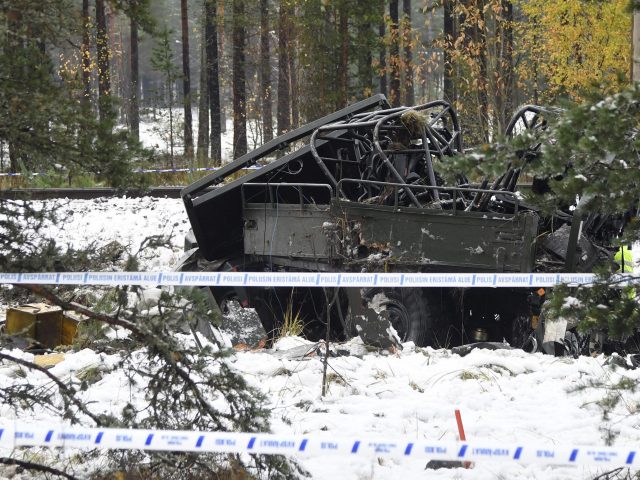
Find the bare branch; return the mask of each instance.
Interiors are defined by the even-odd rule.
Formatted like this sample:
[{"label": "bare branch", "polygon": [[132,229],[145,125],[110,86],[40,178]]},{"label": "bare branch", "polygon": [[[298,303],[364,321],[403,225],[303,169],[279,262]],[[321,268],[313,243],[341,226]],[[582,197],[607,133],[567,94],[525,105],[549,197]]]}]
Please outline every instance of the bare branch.
[{"label": "bare branch", "polygon": [[15,465],[23,468],[30,471],[36,471],[56,475],[71,480],[77,480],[77,477],[68,474],[60,470],[54,468],[31,462],[26,461],[22,461],[17,459],[5,457],[0,457],[0,464],[9,465]]},{"label": "bare branch", "polygon": [[142,337],[146,336],[134,323],[127,320],[91,310],[79,304],[72,302],[68,302],[64,300],[47,288],[40,285],[18,285],[26,289],[39,296],[48,300],[55,305],[59,306],[65,310],[73,310],[86,316],[93,319],[98,320],[113,326],[119,326],[125,328]]},{"label": "bare branch", "polygon": [[103,426],[101,420],[87,409],[87,407],[80,401],[76,397],[77,391],[73,388],[66,385],[46,369],[34,363],[17,358],[0,352],[0,360],[5,360],[13,362],[17,364],[44,374],[57,385],[60,390],[80,411],[89,417],[95,422],[97,426]]}]

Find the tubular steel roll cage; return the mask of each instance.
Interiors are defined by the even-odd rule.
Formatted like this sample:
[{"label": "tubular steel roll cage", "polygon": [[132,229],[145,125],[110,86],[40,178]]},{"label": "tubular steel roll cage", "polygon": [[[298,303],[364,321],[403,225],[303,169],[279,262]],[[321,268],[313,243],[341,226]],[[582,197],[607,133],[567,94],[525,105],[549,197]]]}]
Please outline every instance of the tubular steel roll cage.
[{"label": "tubular steel roll cage", "polygon": [[[242,185],[241,194],[243,207],[250,203],[251,197],[246,195],[246,189],[258,187],[266,190],[269,204],[275,205],[281,202],[276,193],[280,188],[293,189],[297,194],[297,203],[301,209],[310,204],[307,197],[304,193],[304,189],[325,189],[328,193],[327,198],[332,198],[339,201],[349,201],[342,192],[341,185],[345,183],[365,184],[376,185],[394,188],[394,202],[390,206],[396,209],[400,207],[399,192],[404,189],[413,190],[439,191],[453,194],[451,202],[452,206],[451,211],[455,214],[459,210],[456,208],[458,196],[464,199],[464,194],[489,195],[494,195],[497,191],[473,187],[456,187],[421,185],[346,178],[338,181],[335,191],[329,184],[311,183],[246,183]],[[518,213],[520,206],[520,201],[515,193],[506,191],[499,193],[512,200],[514,207],[514,214]],[[423,196],[426,192],[415,195],[416,199]],[[315,208],[320,208],[320,204],[314,203]]]},{"label": "tubular steel roll cage", "polygon": [[[412,111],[417,112],[439,110],[430,117],[420,132],[428,177],[428,186],[437,187],[433,166],[432,155],[440,159],[446,156],[452,156],[462,151],[462,136],[457,115],[450,105],[443,101],[435,101],[413,107],[401,107],[354,115],[351,119],[337,122],[319,127],[313,133],[310,140],[310,151],[317,163],[338,193],[345,196],[340,183],[326,166],[325,162],[353,162],[353,160],[320,156],[316,146],[318,140],[327,138],[325,133],[342,131],[352,138],[340,137],[331,141],[352,142],[363,154],[359,160],[368,156],[371,164],[380,159],[397,183],[406,185],[404,177],[400,174],[391,161],[388,154],[393,153],[402,153],[415,154],[420,151],[415,149],[401,150],[389,150],[382,147],[381,142],[391,142],[391,137],[381,138],[381,134],[407,128],[402,122],[402,115]],[[405,192],[415,207],[422,208],[422,205],[410,189]],[[433,188],[434,200],[439,201],[439,189]],[[374,182],[379,183],[380,178],[373,178]],[[361,178],[360,180],[368,181],[372,178]],[[448,128],[449,121],[452,125]]]}]

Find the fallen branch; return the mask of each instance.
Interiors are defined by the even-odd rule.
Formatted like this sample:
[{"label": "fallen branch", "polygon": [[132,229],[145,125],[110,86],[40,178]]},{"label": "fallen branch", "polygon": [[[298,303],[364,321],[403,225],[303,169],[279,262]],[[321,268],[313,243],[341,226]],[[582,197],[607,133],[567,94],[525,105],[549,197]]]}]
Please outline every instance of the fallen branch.
[{"label": "fallen branch", "polygon": [[77,477],[68,474],[60,470],[35,463],[31,462],[23,461],[12,458],[0,457],[0,464],[9,465],[14,465],[20,467],[30,471],[35,471],[52,474],[58,476],[63,477],[69,480],[77,480]]},{"label": "fallen branch", "polygon": [[103,322],[112,326],[118,326],[126,329],[130,331],[147,345],[156,347],[157,354],[161,356],[164,361],[169,367],[173,369],[177,376],[185,383],[185,387],[193,394],[203,411],[207,413],[211,420],[215,422],[218,428],[224,428],[217,418],[221,417],[233,420],[235,415],[229,415],[219,412],[214,409],[203,395],[200,389],[189,373],[179,366],[175,357],[174,352],[167,351],[153,334],[147,332],[134,323],[125,319],[119,317],[97,312],[73,302],[68,302],[64,300],[47,288],[40,285],[26,284],[20,286],[60,307],[64,310],[73,310],[95,320]]},{"label": "fallen branch", "polygon": [[44,374],[53,382],[54,382],[61,392],[83,413],[92,419],[98,427],[104,426],[100,418],[91,413],[83,403],[76,398],[77,391],[73,388],[66,385],[59,379],[55,375],[51,374],[48,370],[34,363],[11,356],[0,352],[0,360],[5,360],[13,362],[17,364]]}]

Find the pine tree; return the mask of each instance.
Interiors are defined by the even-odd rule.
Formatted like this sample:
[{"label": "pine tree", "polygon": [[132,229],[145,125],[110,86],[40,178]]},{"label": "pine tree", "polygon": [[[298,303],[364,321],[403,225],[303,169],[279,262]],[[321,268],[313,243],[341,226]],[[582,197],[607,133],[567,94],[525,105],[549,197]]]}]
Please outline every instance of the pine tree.
[{"label": "pine tree", "polygon": [[233,158],[235,159],[247,153],[247,139],[246,122],[247,118],[246,107],[246,54],[245,11],[244,0],[233,0],[233,73]]},{"label": "pine tree", "polygon": [[[623,339],[635,333],[640,326],[640,307],[633,292],[620,287],[621,280],[611,276],[614,254],[619,246],[636,244],[640,239],[640,224],[635,220],[638,215],[640,175],[639,139],[637,126],[640,122],[640,83],[612,95],[607,95],[599,88],[589,94],[588,101],[578,104],[565,103],[565,108],[551,111],[545,115],[547,127],[527,130],[511,141],[486,145],[471,156],[457,158],[443,168],[451,168],[451,173],[475,174],[492,178],[505,171],[507,164],[517,168],[526,168],[526,173],[536,179],[535,185],[543,185],[525,196],[526,203],[537,208],[545,216],[567,213],[573,216],[573,222],[579,221],[582,229],[597,228],[598,234],[588,236],[597,243],[593,248],[602,256],[611,258],[596,266],[595,272],[601,276],[595,286],[582,286],[578,288],[556,287],[547,296],[544,313],[547,318],[560,318],[576,323],[581,331],[604,331],[612,338]],[[584,218],[577,219],[578,212],[574,207],[579,198]],[[567,296],[574,297],[571,302],[564,301]]]},{"label": "pine tree", "polygon": [[139,104],[140,93],[139,76],[139,52],[138,21],[133,15],[130,19],[130,115],[129,122],[132,133],[135,138],[139,138],[139,125],[140,121]]},{"label": "pine tree", "polygon": [[290,38],[291,28],[290,23],[292,14],[290,4],[290,0],[280,0],[278,32],[278,79],[277,102],[277,133],[280,135],[291,129],[291,87],[291,77],[289,57]]},{"label": "pine tree", "polygon": [[[66,44],[68,38],[82,38],[86,27],[86,18],[72,0],[57,0],[45,3],[34,1],[20,2],[20,9],[0,9],[0,23],[7,26],[0,38],[0,71],[9,73],[0,77],[0,144],[8,145],[12,169],[31,171],[50,170],[55,163],[64,166],[69,176],[79,172],[88,172],[96,175],[97,180],[120,186],[135,181],[129,171],[134,167],[132,159],[141,153],[126,131],[114,131],[115,117],[111,98],[102,103],[102,118],[95,118],[88,107],[84,77],[85,56],[81,51],[74,70],[56,69],[51,59],[55,47]],[[74,11],[79,12],[74,17],[68,14]]]},{"label": "pine tree", "polygon": [[174,97],[174,84],[179,77],[179,73],[175,63],[175,57],[172,46],[172,31],[166,26],[158,33],[156,43],[153,48],[152,52],[151,63],[154,69],[162,74],[163,78],[163,88],[165,96],[165,105],[168,109],[169,123],[169,131],[168,136],[170,152],[170,162],[173,169],[174,165],[175,128],[173,115]]},{"label": "pine tree", "polygon": [[398,0],[391,0],[389,4],[390,34],[390,42],[389,63],[390,67],[389,94],[391,105],[396,107],[401,105],[400,81],[399,32],[399,4]]},{"label": "pine tree", "polygon": [[81,48],[82,62],[82,75],[83,93],[82,100],[85,110],[89,110],[91,101],[91,62],[90,39],[90,31],[92,23],[91,17],[89,11],[89,0],[82,0],[82,44]]},{"label": "pine tree", "polygon": [[379,85],[380,93],[386,96],[388,95],[387,88],[386,56],[386,46],[383,40],[386,34],[386,26],[384,21],[381,21],[379,25],[379,38],[381,39],[379,49],[379,78],[380,76]]},{"label": "pine tree", "polygon": [[452,49],[446,46],[452,45],[457,37],[455,25],[454,6],[456,0],[443,0],[444,6],[444,31],[443,33],[445,45],[443,49],[443,77],[444,100],[452,104],[456,103],[457,98],[454,81],[455,73],[455,69],[452,58]]},{"label": "pine tree", "polygon": [[98,82],[98,104],[101,121],[105,121],[111,113],[111,102],[109,98],[111,94],[111,85],[110,62],[111,52],[109,42],[108,29],[105,2],[104,0],[96,0],[96,23],[97,33],[96,38],[97,48]]},{"label": "pine tree", "polygon": [[189,38],[188,9],[187,0],[181,0],[181,16],[182,58],[183,70],[182,70],[184,105],[184,154],[187,159],[192,159],[194,153],[193,138],[192,115],[191,88],[190,62],[189,59]]},{"label": "pine tree", "polygon": [[270,51],[269,28],[269,0],[260,0],[260,95],[262,100],[261,105],[261,116],[263,127],[263,140],[265,143],[273,139],[272,98]]},{"label": "pine tree", "polygon": [[200,47],[200,67],[199,90],[198,125],[197,156],[199,166],[205,166],[208,157],[209,143],[209,103],[208,80],[207,55],[206,50],[206,34],[205,36],[207,21],[206,8],[203,4],[202,13],[202,39]]},{"label": "pine tree", "polygon": [[[41,285],[22,286],[13,289],[3,288],[0,294],[3,303],[44,301],[82,315],[84,319],[70,351],[79,351],[89,347],[95,352],[119,356],[118,363],[101,365],[89,375],[75,374],[62,376],[29,360],[25,355],[2,349],[0,359],[3,367],[16,368],[29,373],[0,388],[0,402],[17,418],[24,418],[34,411],[46,411],[48,415],[75,426],[150,429],[172,429],[214,431],[264,432],[269,430],[269,411],[264,408],[264,394],[249,385],[231,364],[233,352],[217,341],[215,335],[186,337],[185,332],[194,332],[197,325],[208,326],[211,333],[211,306],[202,290],[162,291],[150,311],[149,298],[140,287],[119,287],[109,290],[83,288],[82,297],[93,301],[91,309],[77,303],[78,291],[70,287],[51,288]],[[298,479],[304,474],[294,462],[278,456],[234,457],[231,463],[227,454],[87,450],[69,461],[68,453],[52,450],[45,455],[31,455],[25,458],[19,450],[5,450],[0,460],[3,465],[20,465],[28,476],[44,472],[63,478],[102,478],[123,475],[135,478],[248,478]],[[0,253],[0,272],[55,271],[60,264],[79,271],[97,271],[114,268],[132,270],[139,261],[124,245],[117,245],[118,256],[105,255],[104,248],[72,249],[46,234],[48,224],[65,222],[48,204],[34,208],[29,202],[0,200]],[[107,373],[121,374],[131,391],[139,392],[134,401],[103,411],[92,402],[85,402],[87,388]],[[169,239],[154,237],[147,245],[169,246]],[[46,388],[34,388],[34,377],[46,378]]]},{"label": "pine tree", "polygon": [[405,80],[404,84],[405,92],[405,105],[414,105],[415,101],[413,71],[414,67],[413,62],[412,35],[412,5],[411,0],[403,0],[403,31],[404,57],[403,61]]},{"label": "pine tree", "polygon": [[150,6],[150,0],[117,0],[110,4],[116,11],[123,12],[129,19],[130,39],[129,52],[129,83],[128,87],[129,95],[129,116],[128,121],[131,132],[134,138],[138,139],[139,135],[141,87],[139,79],[139,62],[140,58],[139,47],[140,41],[139,36],[140,30],[151,34],[156,25],[151,15]]},{"label": "pine tree", "polygon": [[212,164],[218,167],[221,163],[222,157],[221,136],[222,132],[220,98],[219,75],[219,60],[217,32],[218,28],[217,5],[217,0],[204,0],[206,25],[205,32],[206,51],[207,63],[206,62],[207,73],[210,122],[210,143]]}]

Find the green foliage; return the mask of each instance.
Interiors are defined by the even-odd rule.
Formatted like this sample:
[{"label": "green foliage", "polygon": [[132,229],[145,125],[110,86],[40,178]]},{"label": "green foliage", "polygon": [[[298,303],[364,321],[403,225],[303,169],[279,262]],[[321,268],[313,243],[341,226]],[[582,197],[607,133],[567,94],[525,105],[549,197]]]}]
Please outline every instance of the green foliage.
[{"label": "green foliage", "polygon": [[114,8],[123,12],[128,18],[135,20],[139,27],[144,31],[153,34],[157,27],[156,21],[151,12],[151,0],[116,0],[112,2]]},{"label": "green foliage", "polygon": [[64,254],[57,244],[54,239],[47,239],[40,237],[38,232],[45,228],[45,225],[54,221],[54,211],[50,209],[36,209],[26,202],[9,200],[0,200],[0,260],[0,271],[7,272],[55,271],[54,264],[61,261]]},{"label": "green foliage", "polygon": [[342,15],[348,16],[348,36],[350,69],[348,75],[349,80],[348,99],[359,98],[374,93],[371,88],[372,59],[371,54],[381,42],[377,34],[377,27],[383,21],[382,4],[378,1],[370,3],[351,0],[299,0],[291,3],[297,4],[300,14],[295,17],[295,30],[300,43],[298,58],[300,74],[300,96],[299,101],[302,118],[314,119],[343,107],[339,86],[339,77],[341,73],[337,67],[341,57],[342,32],[340,28],[340,19]]},{"label": "green foliage", "polygon": [[115,100],[111,99],[104,100],[107,113],[103,121],[99,120],[91,109],[81,101],[82,87],[78,73],[69,69],[63,57],[59,69],[52,60],[51,53],[54,49],[63,47],[68,40],[79,35],[83,25],[74,1],[58,0],[47,2],[25,1],[17,3],[4,0],[0,2],[0,73],[0,126],[0,142],[8,151],[12,170],[30,172],[46,171],[57,165],[66,167],[70,178],[90,172],[109,185],[119,187],[128,185],[136,178],[130,174],[134,161],[145,155],[139,144],[130,137],[126,130],[115,130],[116,116]]},{"label": "green foliage", "polygon": [[[2,351],[0,361],[19,366],[24,378],[0,389],[0,401],[14,409],[18,417],[28,411],[45,409],[53,415],[75,424],[119,427],[259,432],[268,431],[270,411],[264,407],[265,398],[236,371],[230,359],[234,352],[220,344],[212,334],[208,339],[195,331],[211,332],[208,298],[201,289],[182,289],[145,297],[140,287],[127,287],[86,289],[58,288],[53,291],[38,287],[26,288],[67,310],[74,310],[84,316],[73,348],[90,348],[95,351],[121,355],[121,361],[117,368],[129,379],[131,388],[144,396],[144,402],[133,401],[121,410],[93,413],[94,403],[85,404],[80,393],[112,371],[113,367],[97,364],[59,380],[51,373],[48,381],[33,385],[33,371],[43,374],[41,367]],[[47,224],[61,221],[54,211],[19,201],[1,201],[0,209],[0,271],[91,271],[123,266],[130,271],[138,267],[137,260],[123,246],[116,242],[81,250],[65,249],[44,234]],[[219,454],[192,454],[89,451],[75,462],[68,462],[63,451],[50,453],[38,461],[74,475],[74,469],[82,470],[82,476],[91,475],[92,461],[97,457],[100,471],[139,473],[144,472],[156,478],[223,478],[230,470],[243,477],[290,479],[299,478],[303,473],[295,463],[278,456],[255,456],[244,458]],[[142,242],[143,248],[155,248],[168,240],[158,237],[150,237]],[[77,301],[85,301],[91,308],[77,306]],[[7,304],[7,289],[2,289],[3,301]]]},{"label": "green foliage", "polygon": [[[451,179],[457,172],[464,172],[473,178],[494,178],[505,171],[508,163],[523,167],[528,174],[541,178],[548,178],[551,190],[542,195],[532,194],[527,197],[527,201],[534,204],[546,214],[575,205],[577,196],[587,202],[586,211],[618,220],[620,230],[611,247],[611,258],[617,245],[630,245],[640,241],[640,223],[637,219],[640,196],[640,169],[638,124],[640,126],[640,85],[636,85],[607,97],[599,90],[589,96],[589,101],[579,104],[566,104],[565,109],[547,117],[550,126],[545,130],[530,130],[511,141],[481,146],[473,153],[443,164]],[[640,312],[637,299],[629,289],[618,285],[621,280],[611,277],[611,265],[602,265],[599,271],[601,280],[592,288],[569,289],[565,287],[556,288],[548,304],[548,315],[559,316],[578,321],[582,330],[603,329],[615,338],[623,339],[640,326]],[[530,146],[540,144],[539,155],[522,155]],[[568,296],[575,300],[566,301]]]},{"label": "green foliage", "polygon": [[611,340],[618,340],[623,350],[627,339],[640,325],[640,311],[636,298],[629,293],[628,287],[620,287],[617,282],[605,274],[595,285],[588,287],[572,288],[561,286],[554,289],[546,307],[546,316],[564,318],[577,325],[580,331],[587,333],[597,330],[605,330]]},{"label": "green foliage", "polygon": [[169,129],[167,142],[170,148],[170,155],[171,163],[173,166],[174,148],[175,139],[174,134],[176,127],[173,117],[173,106],[174,102],[173,91],[174,85],[177,79],[180,78],[180,73],[175,63],[174,59],[175,55],[171,44],[173,36],[173,32],[165,25],[157,35],[156,43],[152,49],[151,64],[153,69],[161,73],[163,77],[164,89],[163,95],[168,109],[169,121],[168,125]]},{"label": "green foliage", "polygon": [[179,78],[180,74],[174,60],[175,55],[172,47],[173,31],[165,25],[158,33],[156,39],[156,43],[152,49],[151,64],[154,69],[162,73],[168,85],[171,85]]},{"label": "green foliage", "polygon": [[585,384],[579,385],[573,389],[573,392],[581,392],[591,389],[598,389],[605,392],[602,398],[595,402],[595,406],[600,410],[602,421],[599,429],[607,446],[613,446],[620,431],[620,426],[621,420],[616,409],[620,404],[624,405],[623,411],[627,411],[623,414],[623,418],[634,414],[636,409],[629,405],[626,395],[637,391],[637,382],[624,373],[616,372],[625,362],[620,356],[613,355],[605,368],[605,380],[592,380]]},{"label": "green foliage", "polygon": [[[590,209],[606,213],[621,213],[637,205],[640,176],[638,169],[638,121],[640,117],[640,88],[636,85],[617,94],[605,97],[598,93],[585,103],[569,107],[558,119],[546,135],[548,140],[543,143],[543,162],[534,167],[536,172],[543,175],[552,175],[563,171],[570,161],[572,166],[563,180],[553,182],[551,186],[558,201],[566,203],[572,202],[578,194],[592,198]],[[627,229],[627,235],[637,236],[637,225],[631,224],[633,228]]]},{"label": "green foliage", "polygon": [[[269,411],[263,407],[265,399],[259,391],[248,385],[229,360],[234,351],[223,348],[215,339],[208,341],[193,334],[208,318],[209,305],[205,295],[198,289],[182,289],[171,292],[162,292],[155,306],[133,300],[142,290],[136,287],[127,289],[127,295],[120,295],[118,312],[122,319],[131,322],[131,344],[124,356],[122,367],[134,386],[144,381],[146,394],[143,408],[137,408],[138,402],[125,405],[120,420],[129,427],[144,428],[227,431],[267,431],[269,427]],[[219,454],[173,454],[169,455],[144,454],[146,468],[163,478],[195,478],[216,477],[230,468],[256,477],[281,478],[298,478],[303,472],[293,463],[283,458],[260,456],[245,459]],[[110,456],[113,465],[124,464],[127,471],[134,471],[131,466],[139,463],[142,454],[134,452],[113,452]]]}]

